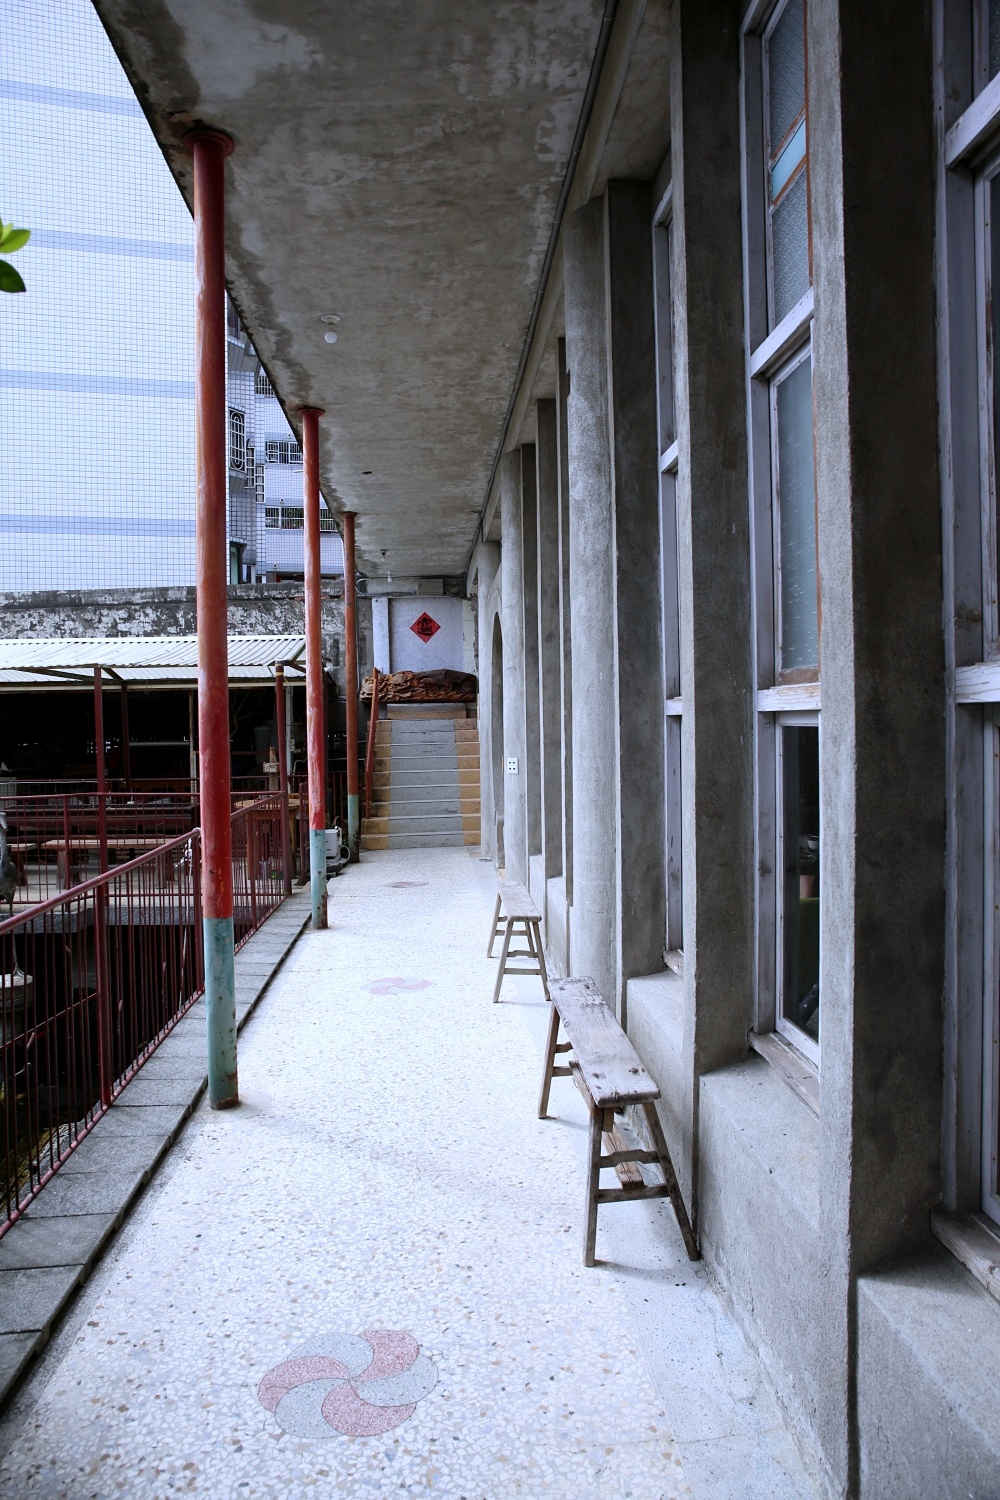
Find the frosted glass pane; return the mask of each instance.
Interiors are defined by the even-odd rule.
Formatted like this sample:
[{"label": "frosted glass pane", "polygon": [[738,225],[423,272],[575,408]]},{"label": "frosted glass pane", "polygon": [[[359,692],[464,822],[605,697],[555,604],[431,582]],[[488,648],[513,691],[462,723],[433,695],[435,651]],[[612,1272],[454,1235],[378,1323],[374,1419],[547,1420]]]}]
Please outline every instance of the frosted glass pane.
[{"label": "frosted glass pane", "polygon": [[805,101],[805,68],[803,0],[789,0],[768,40],[767,56],[769,122],[769,151],[773,155],[803,109]]},{"label": "frosted glass pane", "polygon": [[772,214],[772,267],[773,321],[776,325],[805,293],[809,284],[807,197],[807,173],[802,169]]},{"label": "frosted glass pane", "polygon": [[811,360],[807,357],[777,386],[777,489],[780,554],[780,666],[784,670],[812,667],[818,665],[818,626]]},{"label": "frosted glass pane", "polygon": [[995,77],[1000,70],[1000,0],[989,0],[989,15],[988,19],[989,39],[989,78]]}]

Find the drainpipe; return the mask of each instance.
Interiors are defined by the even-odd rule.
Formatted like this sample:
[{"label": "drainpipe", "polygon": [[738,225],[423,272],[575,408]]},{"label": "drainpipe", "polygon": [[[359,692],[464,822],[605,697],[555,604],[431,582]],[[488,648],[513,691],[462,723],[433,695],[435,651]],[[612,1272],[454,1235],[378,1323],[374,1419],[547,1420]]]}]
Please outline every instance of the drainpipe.
[{"label": "drainpipe", "polygon": [[120,687],[121,703],[122,737],[122,749],[124,788],[127,793],[132,792],[131,763],[131,751],[128,710],[128,692],[127,683],[123,680]]},{"label": "drainpipe", "polygon": [[321,561],[318,421],[323,411],[313,407],[302,407],[301,412],[303,429],[304,503],[304,551],[307,729],[307,757],[310,833],[310,869],[313,930],[327,929],[326,839],[324,710],[321,610]]},{"label": "drainpipe", "polygon": [[100,873],[104,873],[108,867],[107,828],[107,791],[105,757],[105,740],[103,714],[103,682],[101,666],[96,666],[93,670],[94,694],[95,749],[96,763],[98,848]]},{"label": "drainpipe", "polygon": [[283,878],[283,891],[286,896],[291,895],[291,858],[287,753],[284,663],[277,663],[275,667],[276,728],[281,808]]},{"label": "drainpipe", "polygon": [[209,1104],[215,1110],[238,1105],[231,834],[231,783],[227,633],[228,546],[227,542],[226,365],[224,206],[224,160],[233,150],[233,141],[220,131],[202,127],[184,136],[193,154],[196,310],[196,400],[198,712],[200,812],[202,829],[202,881]]},{"label": "drainpipe", "polygon": [[345,668],[348,840],[351,863],[359,860],[360,809],[358,747],[358,683],[355,544],[355,513],[345,512],[343,516],[344,568]]}]

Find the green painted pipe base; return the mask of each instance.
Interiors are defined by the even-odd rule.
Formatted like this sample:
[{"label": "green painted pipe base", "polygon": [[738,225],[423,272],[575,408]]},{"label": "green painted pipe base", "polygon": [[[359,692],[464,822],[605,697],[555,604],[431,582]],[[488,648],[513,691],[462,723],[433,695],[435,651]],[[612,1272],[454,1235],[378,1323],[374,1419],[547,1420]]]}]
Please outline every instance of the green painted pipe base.
[{"label": "green painted pipe base", "polygon": [[349,794],[347,798],[348,824],[348,847],[351,861],[357,861],[359,857],[360,811],[360,799],[359,794]]},{"label": "green painted pipe base", "polygon": [[239,1104],[237,1057],[233,918],[205,918],[203,919],[207,1040],[208,1095],[210,1107],[221,1110]]},{"label": "green painted pipe base", "polygon": [[328,886],[326,872],[326,835],[323,829],[310,829],[310,863],[312,922],[312,930],[323,930],[328,927],[327,904]]}]

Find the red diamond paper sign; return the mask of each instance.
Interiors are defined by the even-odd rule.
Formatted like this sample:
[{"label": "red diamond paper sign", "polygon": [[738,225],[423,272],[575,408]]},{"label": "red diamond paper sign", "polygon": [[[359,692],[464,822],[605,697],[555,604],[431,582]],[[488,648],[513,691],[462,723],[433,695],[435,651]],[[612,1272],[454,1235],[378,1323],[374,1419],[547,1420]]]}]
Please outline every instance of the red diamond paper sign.
[{"label": "red diamond paper sign", "polygon": [[410,628],[424,643],[428,643],[441,627],[428,613],[424,612],[412,623]]}]

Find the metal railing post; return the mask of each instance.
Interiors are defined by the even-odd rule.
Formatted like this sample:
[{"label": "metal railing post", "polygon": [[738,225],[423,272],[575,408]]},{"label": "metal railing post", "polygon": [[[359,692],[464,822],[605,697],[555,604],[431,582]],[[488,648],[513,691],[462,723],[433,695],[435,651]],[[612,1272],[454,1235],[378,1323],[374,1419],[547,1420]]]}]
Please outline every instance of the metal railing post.
[{"label": "metal railing post", "polygon": [[228,503],[224,213],[224,162],[234,143],[220,131],[201,127],[184,136],[193,154],[196,306],[196,364],[197,580],[199,781],[203,868],[202,884],[209,1103],[214,1109],[230,1107],[239,1103],[235,995],[227,624],[228,549],[227,534]]}]

